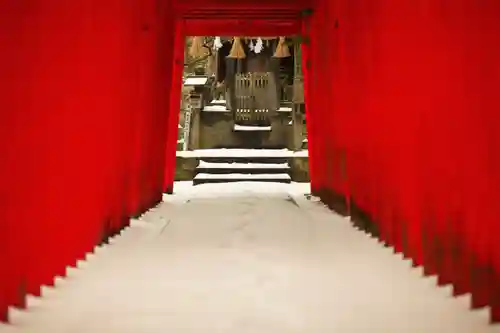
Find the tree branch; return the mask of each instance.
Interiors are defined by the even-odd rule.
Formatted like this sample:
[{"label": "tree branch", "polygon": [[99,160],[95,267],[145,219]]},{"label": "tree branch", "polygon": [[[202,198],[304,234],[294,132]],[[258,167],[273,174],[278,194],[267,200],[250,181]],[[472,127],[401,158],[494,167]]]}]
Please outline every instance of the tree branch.
[{"label": "tree branch", "polygon": [[184,64],[184,67],[187,68],[191,68],[195,66],[197,64],[206,60],[210,55],[207,55],[200,58],[197,58],[190,62]]}]

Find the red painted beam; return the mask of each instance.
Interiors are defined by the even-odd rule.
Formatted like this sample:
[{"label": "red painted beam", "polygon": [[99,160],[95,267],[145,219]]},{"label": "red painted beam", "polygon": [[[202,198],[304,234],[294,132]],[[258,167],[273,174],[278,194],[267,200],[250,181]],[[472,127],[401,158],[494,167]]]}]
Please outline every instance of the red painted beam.
[{"label": "red painted beam", "polygon": [[186,20],[185,29],[185,35],[188,36],[219,35],[237,36],[241,35],[254,36],[286,36],[300,34],[302,25],[301,20],[250,20],[228,19],[223,20],[215,19],[194,19],[190,20]]},{"label": "red painted beam", "polygon": [[173,7],[175,11],[204,10],[238,10],[259,11],[257,10],[267,9],[271,11],[277,12],[281,10],[295,10],[300,11],[311,7],[313,2],[308,0],[296,1],[271,0],[269,1],[253,1],[249,0],[241,1],[226,1],[216,0],[206,1],[200,0],[190,1],[188,2],[179,0],[174,2]]}]

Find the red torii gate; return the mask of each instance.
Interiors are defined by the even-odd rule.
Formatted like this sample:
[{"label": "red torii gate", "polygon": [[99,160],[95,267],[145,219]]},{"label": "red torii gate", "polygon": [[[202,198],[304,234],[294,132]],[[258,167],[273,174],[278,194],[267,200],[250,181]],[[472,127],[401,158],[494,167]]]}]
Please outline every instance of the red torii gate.
[{"label": "red torii gate", "polygon": [[500,83],[500,1],[432,0],[409,1],[393,0],[240,1],[206,0],[179,1],[159,0],[0,0],[0,213],[0,320],[7,320],[7,306],[24,307],[26,293],[40,295],[40,285],[52,285],[54,276],[65,276],[66,265],[74,265],[100,243],[127,226],[129,217],[139,215],[159,202],[163,192],[172,192],[184,35],[284,35],[301,33],[311,38],[304,45],[304,58],[312,192],[350,213],[361,209],[378,225],[381,240],[425,267],[426,274],[438,274],[440,284],[453,283],[455,295],[472,292],[473,307],[492,306],[492,321],[500,321],[500,250],[496,243],[498,211],[494,209],[498,197],[500,136],[498,87]]}]

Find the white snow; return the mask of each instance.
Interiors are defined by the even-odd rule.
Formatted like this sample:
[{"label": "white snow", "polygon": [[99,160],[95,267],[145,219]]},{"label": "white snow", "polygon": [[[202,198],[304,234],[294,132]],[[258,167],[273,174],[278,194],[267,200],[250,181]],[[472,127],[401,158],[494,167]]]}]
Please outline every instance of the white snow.
[{"label": "white snow", "polygon": [[295,198],[302,197],[310,192],[310,183],[297,183],[293,182],[289,184],[266,182],[255,182],[251,181],[245,182],[217,184],[204,184],[193,186],[193,181],[180,181],[175,183],[174,187],[175,195],[164,195],[164,201],[170,204],[179,202],[184,204],[186,200],[195,199],[228,199],[231,201],[236,198],[247,198],[250,196],[254,197],[282,196],[288,194]]},{"label": "white snow", "polygon": [[282,106],[276,111],[281,112],[292,112],[292,107],[286,107]]},{"label": "white snow", "polygon": [[210,179],[265,179],[288,180],[292,180],[288,174],[241,174],[237,173],[223,174],[218,174],[198,173],[194,178],[195,180]]},{"label": "white snow", "polygon": [[56,279],[56,288],[43,288],[43,298],[29,298],[29,311],[11,310],[12,325],[0,325],[0,333],[134,333],[138,332],[233,333],[331,333],[497,333],[500,328],[487,325],[486,310],[469,311],[470,297],[453,298],[449,288],[436,288],[436,277],[423,278],[421,268],[412,268],[410,262],[393,253],[393,249],[382,247],[376,240],[353,228],[347,219],[334,214],[319,202],[306,200],[304,194],[309,191],[308,184],[255,183],[209,184],[193,186],[188,182],[175,183],[175,195],[164,195],[164,202],[138,220],[111,241],[111,245],[100,247],[75,269],[68,268],[68,279]]},{"label": "white snow", "polygon": [[213,100],[209,103],[211,104],[218,105],[224,105],[228,104],[226,102],[226,100]]},{"label": "white snow", "polygon": [[286,149],[199,149],[201,150],[185,151],[177,151],[177,157],[195,157],[199,158],[208,157],[280,157],[282,158],[298,156],[299,157],[308,157],[308,151],[304,150],[296,152]]},{"label": "white snow", "polygon": [[227,109],[225,105],[208,105],[204,107],[202,111],[207,112],[229,112],[231,111]]},{"label": "white snow", "polygon": [[306,143],[308,142],[308,139],[306,138],[301,142]]},{"label": "white snow", "polygon": [[234,131],[270,131],[272,130],[271,126],[247,126],[235,124],[234,127]]},{"label": "white snow", "polygon": [[202,161],[201,160],[197,168],[199,169],[203,168],[204,169],[285,169],[289,168],[288,163],[213,163]]},{"label": "white snow", "polygon": [[302,151],[295,152],[294,156],[297,157],[308,157],[308,150],[300,150]]},{"label": "white snow", "polygon": [[208,79],[207,77],[189,77],[184,81],[184,85],[189,86],[202,85],[206,84],[206,83]]}]

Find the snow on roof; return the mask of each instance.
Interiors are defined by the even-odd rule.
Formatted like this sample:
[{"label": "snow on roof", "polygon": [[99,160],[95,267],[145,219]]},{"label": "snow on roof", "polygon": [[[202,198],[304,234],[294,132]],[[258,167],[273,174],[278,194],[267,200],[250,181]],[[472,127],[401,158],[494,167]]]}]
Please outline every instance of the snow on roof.
[{"label": "snow on roof", "polygon": [[231,111],[227,109],[225,105],[207,105],[209,106],[205,106],[202,111],[205,112],[227,112]]}]

